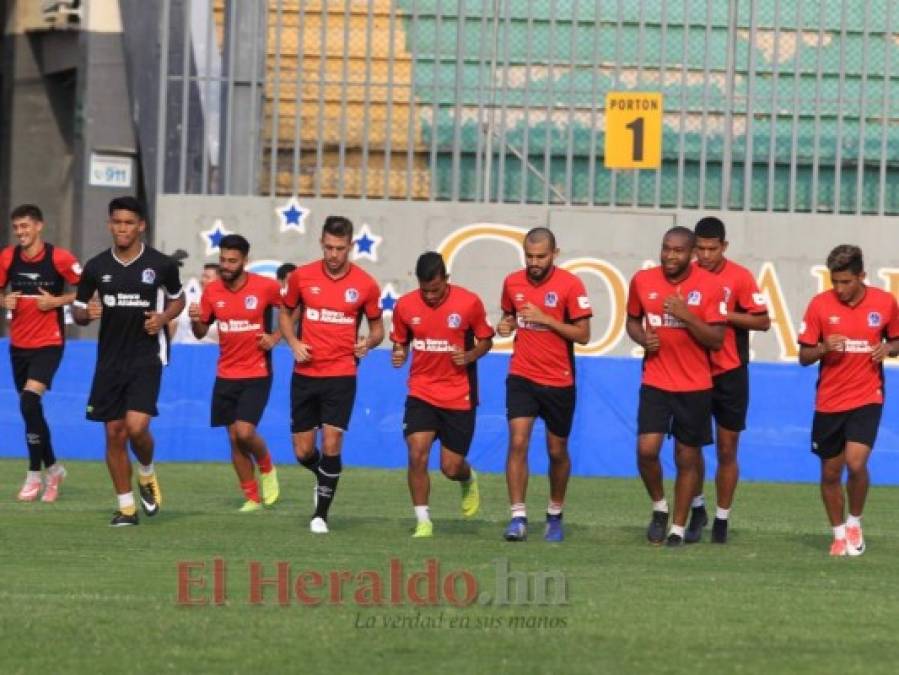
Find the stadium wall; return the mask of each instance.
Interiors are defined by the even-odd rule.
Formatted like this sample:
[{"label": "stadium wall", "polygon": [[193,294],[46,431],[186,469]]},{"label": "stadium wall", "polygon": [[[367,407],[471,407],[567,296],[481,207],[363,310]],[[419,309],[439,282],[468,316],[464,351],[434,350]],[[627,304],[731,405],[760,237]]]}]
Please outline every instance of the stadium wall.
[{"label": "stadium wall", "polygon": [[[816,369],[784,364],[756,363],[751,366],[752,397],[748,425],[741,445],[741,475],[745,480],[816,481],[819,461],[810,452],[809,434]],[[577,358],[578,404],[571,441],[573,473],[582,476],[636,477],[634,449],[640,360],[632,358]],[[153,422],[158,461],[228,461],[230,456],[225,431],[209,428],[209,408],[217,354],[216,346],[174,345],[171,364],[165,371],[159,405],[160,416]],[[388,350],[375,350],[361,365],[357,400],[345,445],[345,460],[348,465],[390,468],[406,467],[406,450],[401,431],[407,369],[392,369]],[[46,396],[45,405],[58,455],[64,459],[103,460],[104,453],[103,425],[85,421],[84,412],[95,360],[95,342],[70,341],[52,390]],[[503,472],[507,442],[504,397],[504,382],[508,366],[508,355],[491,353],[478,364],[481,399],[474,443],[469,456],[475,467],[483,471]],[[275,350],[275,377],[271,398],[260,428],[278,461],[286,465],[293,463],[289,431],[289,385],[292,354],[282,345]],[[899,485],[899,406],[894,397],[888,397],[878,441],[870,463],[874,483]],[[0,456],[24,457],[24,430],[19,414],[8,359],[0,359],[0,422],[5,433]],[[542,425],[539,421],[531,449],[531,468],[536,474],[545,473],[547,465]],[[671,448],[667,447],[663,454],[665,475],[674,476]],[[887,371],[888,391],[899,386],[899,371]],[[707,447],[708,472],[715,468],[714,452]],[[432,467],[436,468],[437,452],[432,453]],[[2,340],[0,348],[5,351],[9,342]]]}]

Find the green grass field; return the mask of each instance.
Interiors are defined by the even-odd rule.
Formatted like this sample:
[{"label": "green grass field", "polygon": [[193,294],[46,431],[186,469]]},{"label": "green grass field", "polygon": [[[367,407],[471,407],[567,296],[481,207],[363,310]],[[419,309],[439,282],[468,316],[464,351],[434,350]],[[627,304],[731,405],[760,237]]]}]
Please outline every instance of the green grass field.
[{"label": "green grass field", "polygon": [[[412,519],[403,472],[350,469],[344,474],[326,538],[308,533],[312,478],[297,466],[281,468],[282,502],[264,513],[243,515],[230,465],[167,464],[158,469],[164,496],[163,513],[135,528],[113,529],[106,525],[115,504],[104,464],[69,462],[69,477],[58,504],[17,504],[14,498],[25,468],[22,461],[2,460],[0,474],[0,672],[125,672],[538,673],[847,673],[896,672],[899,655],[899,488],[873,488],[866,517],[867,554],[855,559],[828,559],[829,535],[815,485],[746,483],[740,489],[728,546],[705,543],[678,550],[651,547],[643,540],[649,505],[637,480],[574,479],[567,508],[567,541],[561,545],[546,545],[537,526],[526,544],[508,544],[500,539],[507,514],[503,476],[481,475],[482,513],[470,522],[459,518],[457,486],[434,475],[432,494],[435,539],[410,540]],[[292,581],[303,571],[379,571],[387,580],[391,558],[400,560],[406,573],[423,572],[428,558],[438,559],[441,577],[455,570],[468,570],[478,582],[478,593],[497,597],[497,568],[506,565],[513,572],[564,574],[568,604],[499,606],[495,603],[420,607],[407,600],[398,606],[360,607],[353,599],[362,582],[345,585],[343,605],[330,604],[328,590],[317,591],[321,606],[278,605],[276,589],[266,589],[262,605],[249,604],[249,563],[256,560],[271,577],[278,562],[289,562]],[[226,560],[226,605],[178,605],[178,562]],[[531,479],[531,521],[539,523],[546,496],[545,479]]]}]

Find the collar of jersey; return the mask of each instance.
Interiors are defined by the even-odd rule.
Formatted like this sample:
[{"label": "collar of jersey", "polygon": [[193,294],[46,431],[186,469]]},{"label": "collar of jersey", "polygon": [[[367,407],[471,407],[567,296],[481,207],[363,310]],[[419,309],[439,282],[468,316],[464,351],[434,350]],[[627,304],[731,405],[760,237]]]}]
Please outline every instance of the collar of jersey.
[{"label": "collar of jersey", "polygon": [[338,277],[333,277],[328,273],[326,265],[322,259],[321,264],[324,277],[328,280],[335,283],[340,281],[346,278],[351,272],[353,267],[353,263],[351,262],[348,264],[346,273]]},{"label": "collar of jersey", "polygon": [[549,282],[555,273],[557,267],[554,263],[549,273],[543,279],[536,283],[533,282],[527,274],[527,270],[525,270],[525,278],[528,284],[534,288],[537,288]]},{"label": "collar of jersey", "polygon": [[117,257],[114,251],[114,247],[110,247],[110,252],[115,261],[124,267],[129,266],[142,257],[146,247],[142,241],[140,253],[131,260],[127,262],[123,261]]}]

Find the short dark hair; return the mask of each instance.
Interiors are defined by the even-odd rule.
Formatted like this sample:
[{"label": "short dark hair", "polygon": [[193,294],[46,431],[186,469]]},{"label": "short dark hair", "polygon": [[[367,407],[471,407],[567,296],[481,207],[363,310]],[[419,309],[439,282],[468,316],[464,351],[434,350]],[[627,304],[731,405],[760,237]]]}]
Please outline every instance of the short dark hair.
[{"label": "short dark hair", "polygon": [[13,209],[10,215],[10,221],[25,218],[29,218],[32,220],[39,222],[43,222],[43,215],[40,208],[36,205],[28,203],[17,206]]},{"label": "short dark hair", "polygon": [[830,272],[839,272],[848,271],[855,275],[859,275],[864,271],[864,267],[862,250],[858,246],[846,244],[842,244],[834,248],[827,257],[826,266]]},{"label": "short dark hair", "polygon": [[698,221],[694,228],[694,233],[697,238],[717,239],[721,242],[726,241],[726,233],[724,224],[719,218],[712,216],[707,216]]},{"label": "short dark hair", "polygon": [[145,220],[146,211],[142,202],[135,197],[132,196],[116,197],[110,201],[108,207],[108,215],[112,216],[113,212],[117,210],[127,210],[136,214],[141,220]]},{"label": "short dark hair", "polygon": [[541,226],[539,227],[535,227],[528,231],[525,237],[525,242],[536,243],[544,240],[548,240],[550,245],[551,250],[555,251],[556,247],[556,240],[553,231],[546,227]]},{"label": "short dark hair", "polygon": [[432,281],[437,278],[444,278],[448,275],[444,260],[440,254],[434,251],[427,251],[419,256],[416,264],[415,273],[419,282],[427,282]]},{"label": "short dark hair", "polygon": [[686,227],[682,226],[675,226],[668,229],[663,236],[663,241],[672,235],[678,235],[686,237],[688,239],[688,243],[691,248],[695,246],[695,240],[696,236],[693,231]]},{"label": "short dark hair", "polygon": [[325,219],[322,230],[322,237],[326,234],[337,237],[346,238],[352,241],[353,233],[353,224],[347,217],[331,215]]},{"label": "short dark hair", "polygon": [[228,234],[223,236],[219,242],[219,249],[236,250],[240,252],[244,256],[248,255],[250,248],[250,243],[246,238],[238,234]]},{"label": "short dark hair", "polygon": [[219,270],[220,266],[218,263],[214,263],[208,262],[204,264],[203,269],[206,270],[213,270],[217,272]]},{"label": "short dark hair", "polygon": [[276,276],[277,280],[282,281],[286,279],[293,271],[297,269],[296,265],[292,263],[284,263],[278,267],[276,271]]}]

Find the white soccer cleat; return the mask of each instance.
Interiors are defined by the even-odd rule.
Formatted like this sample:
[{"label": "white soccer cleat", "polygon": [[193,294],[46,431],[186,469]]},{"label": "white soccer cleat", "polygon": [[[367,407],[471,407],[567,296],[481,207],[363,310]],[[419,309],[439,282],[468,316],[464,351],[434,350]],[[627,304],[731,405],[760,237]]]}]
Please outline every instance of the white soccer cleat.
[{"label": "white soccer cleat", "polygon": [[325,534],[329,533],[329,529],[327,523],[323,518],[319,517],[314,517],[310,522],[309,529],[310,527],[310,532],[317,534]]},{"label": "white soccer cleat", "polygon": [[855,527],[847,526],[846,531],[847,555],[852,557],[861,556],[865,551],[865,544],[861,527]]}]

